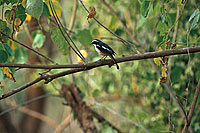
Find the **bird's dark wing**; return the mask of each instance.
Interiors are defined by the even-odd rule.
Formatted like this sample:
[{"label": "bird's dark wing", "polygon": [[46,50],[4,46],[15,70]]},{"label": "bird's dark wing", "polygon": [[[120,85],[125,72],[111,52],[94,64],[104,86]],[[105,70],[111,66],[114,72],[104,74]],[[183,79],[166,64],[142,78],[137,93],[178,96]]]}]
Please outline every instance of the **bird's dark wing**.
[{"label": "bird's dark wing", "polygon": [[109,46],[106,44],[102,42],[99,42],[101,47],[101,50],[104,52],[109,52],[109,54],[115,55],[115,53],[113,49]]}]

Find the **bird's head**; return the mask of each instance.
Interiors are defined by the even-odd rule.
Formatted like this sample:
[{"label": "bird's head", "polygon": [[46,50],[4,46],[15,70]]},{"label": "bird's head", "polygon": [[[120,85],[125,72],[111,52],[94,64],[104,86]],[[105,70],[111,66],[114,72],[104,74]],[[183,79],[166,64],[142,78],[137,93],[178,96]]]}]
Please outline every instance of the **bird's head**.
[{"label": "bird's head", "polygon": [[97,39],[94,39],[91,43],[91,44],[96,45],[100,43],[101,41]]}]

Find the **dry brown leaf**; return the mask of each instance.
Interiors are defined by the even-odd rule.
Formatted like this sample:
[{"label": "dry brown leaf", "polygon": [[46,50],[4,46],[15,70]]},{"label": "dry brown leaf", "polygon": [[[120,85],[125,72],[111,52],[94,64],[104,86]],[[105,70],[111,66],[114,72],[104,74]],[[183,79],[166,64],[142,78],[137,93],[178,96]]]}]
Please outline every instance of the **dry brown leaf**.
[{"label": "dry brown leaf", "polygon": [[89,18],[93,18],[96,14],[95,7],[94,6],[90,6],[90,8],[89,6],[90,12],[87,17],[87,21]]},{"label": "dry brown leaf", "polygon": [[15,26],[19,26],[21,24],[21,20],[18,18],[16,18],[14,24]]}]

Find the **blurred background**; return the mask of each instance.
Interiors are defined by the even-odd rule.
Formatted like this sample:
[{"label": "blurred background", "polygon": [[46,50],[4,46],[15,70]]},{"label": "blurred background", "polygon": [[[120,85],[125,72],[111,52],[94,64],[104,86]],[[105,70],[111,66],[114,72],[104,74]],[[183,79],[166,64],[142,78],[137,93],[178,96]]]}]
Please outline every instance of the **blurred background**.
[{"label": "blurred background", "polygon": [[[85,103],[107,119],[111,123],[117,127],[123,132],[131,133],[144,132],[143,127],[150,132],[181,132],[184,126],[185,121],[178,107],[168,93],[170,89],[179,100],[187,113],[193,99],[195,90],[200,76],[200,53],[191,54],[169,57],[167,68],[167,73],[162,71],[163,66],[156,63],[155,59],[131,61],[119,64],[120,68],[118,71],[115,66],[110,67],[105,66],[63,77],[56,79],[47,85],[41,82],[33,86],[6,99],[0,101],[0,112],[6,111],[8,112],[0,116],[0,128],[1,132],[32,132],[37,133],[50,132],[83,133],[73,113],[69,107],[62,104],[65,100],[57,96],[60,88],[61,84],[69,84],[73,82],[79,87],[84,96]],[[187,39],[189,47],[199,45],[200,39],[200,33],[198,21],[196,22],[194,16],[195,11],[199,10],[200,4],[198,0],[185,1],[183,0],[110,0],[82,0],[86,7],[94,6],[96,10],[96,18],[109,29],[119,36],[135,45],[141,53],[170,49],[167,45],[176,43],[176,49],[180,48],[187,47]],[[90,43],[94,39],[99,39],[111,46],[116,53],[116,58],[122,56],[133,55],[137,53],[133,46],[122,42],[92,19],[87,20],[87,13],[81,4],[79,0],[65,1],[67,0],[52,0],[57,13],[62,23],[66,28],[75,43],[86,59],[90,62],[96,61],[101,58]],[[40,22],[27,14],[25,22],[19,27],[19,31],[15,34],[14,38],[38,50],[42,53],[50,57],[58,64],[71,64],[84,63],[74,53],[65,41],[56,24],[55,20],[52,15],[49,19],[43,14],[40,18]],[[44,70],[22,69],[17,70],[10,68],[17,82],[16,83],[8,79],[0,71],[1,94],[8,92],[38,77]],[[36,55],[11,40],[8,45],[12,48],[12,56],[9,57],[7,63],[34,64],[51,64]],[[198,99],[196,109],[191,124],[191,132],[200,132],[200,114],[199,105],[200,99]],[[111,133],[115,131],[105,123],[97,123],[98,127],[102,133]],[[7,110],[39,96],[44,96],[42,98],[22,107],[21,106],[12,111]],[[163,72],[168,83],[160,84],[160,79],[163,75]],[[4,12],[8,9],[13,8],[11,4],[4,6]],[[51,70],[51,74],[63,71],[64,69]],[[22,1],[22,5],[26,8],[26,1]],[[197,11],[195,16],[199,17],[199,11]]]}]

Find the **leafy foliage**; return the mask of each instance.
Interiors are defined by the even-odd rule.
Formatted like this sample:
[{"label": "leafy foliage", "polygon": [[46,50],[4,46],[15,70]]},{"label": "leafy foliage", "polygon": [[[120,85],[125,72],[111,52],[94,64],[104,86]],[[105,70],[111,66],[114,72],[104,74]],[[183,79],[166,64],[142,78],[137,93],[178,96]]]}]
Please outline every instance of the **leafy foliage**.
[{"label": "leafy foliage", "polygon": [[66,44],[65,40],[60,31],[58,28],[55,27],[51,29],[51,37],[53,41],[58,47],[61,52],[65,55],[66,55],[68,50],[67,49],[67,42]]},{"label": "leafy foliage", "polygon": [[26,62],[28,58],[28,51],[26,49],[22,48],[16,48],[14,54],[16,61],[16,63],[22,64],[26,63]]},{"label": "leafy foliage", "polygon": [[32,46],[34,48],[41,48],[43,45],[46,38],[45,37],[42,33],[41,31],[35,31],[33,34],[33,38],[34,38]]},{"label": "leafy foliage", "polygon": [[11,71],[8,67],[1,67],[1,70],[6,77],[15,82],[16,82],[16,81]]},{"label": "leafy foliage", "polygon": [[31,1],[33,0],[27,0],[26,7],[27,13],[33,17],[36,17],[34,18],[39,19],[43,12],[43,9],[44,5],[42,0],[37,0]]},{"label": "leafy foliage", "polygon": [[82,45],[86,45],[86,46],[90,44],[92,40],[92,37],[90,33],[90,30],[86,29],[81,30],[77,31],[77,32],[76,36],[78,40]]},{"label": "leafy foliage", "polygon": [[[179,132],[183,129],[184,121],[181,116],[177,107],[172,101],[170,96],[166,91],[165,85],[160,85],[160,78],[166,78],[169,82],[175,96],[179,98],[186,112],[188,112],[194,95],[194,90],[200,77],[200,53],[197,54],[190,54],[170,57],[166,64],[163,64],[163,58],[157,58],[150,60],[144,60],[131,62],[121,63],[119,72],[115,67],[100,67],[93,70],[75,74],[75,82],[86,96],[99,102],[119,113],[112,113],[97,104],[90,104],[90,106],[97,110],[101,114],[124,132],[144,132],[132,123],[138,123],[151,132],[159,132],[163,131],[170,132]],[[108,8],[99,1],[85,0],[84,3],[86,7],[95,6],[95,17],[103,24],[115,33],[126,40],[137,44],[138,49],[142,52],[158,51],[158,47],[163,50],[179,48],[187,46],[186,42],[189,42],[188,46],[193,46],[200,41],[199,18],[200,15],[198,1],[194,0],[188,1],[183,4],[181,0],[177,1],[152,1],[148,0],[134,1],[126,1],[116,0],[110,1],[106,0],[115,12],[118,18],[113,15]],[[68,55],[69,57],[69,47],[52,17],[50,12],[48,3],[41,0],[29,0],[25,1],[17,0],[0,0],[0,4],[5,6],[4,13],[0,21],[0,63],[18,63],[22,64],[27,63],[29,56],[28,50],[10,41],[7,36],[23,42],[27,42],[31,40],[32,47],[46,54],[52,51],[51,56],[58,62],[69,64]],[[78,6],[73,29],[67,30],[72,38],[89,62],[93,61],[97,61],[100,57],[90,44],[93,39],[101,39],[115,50],[117,57],[134,54],[131,45],[125,44],[115,38],[107,31],[96,23],[91,17],[90,22],[86,21],[88,13],[82,7]],[[27,77],[35,77],[32,73],[26,74],[20,71],[14,72],[9,68],[6,70],[0,70],[0,87],[5,81],[5,85],[10,84],[15,87],[21,84],[17,81],[23,80]],[[61,0],[61,2],[53,1],[57,13],[65,27],[71,24],[71,17],[73,5],[73,1],[69,1]],[[26,13],[40,21],[41,25],[34,29],[30,35],[27,31],[27,26],[24,24],[27,17]],[[195,133],[200,131],[199,118],[200,112],[197,108],[195,111],[191,126]],[[60,88],[60,83],[72,83],[71,77],[69,76],[52,83],[57,87]],[[106,124],[100,126],[102,133],[116,133],[113,129]],[[4,74],[11,78],[15,76],[17,83],[9,83],[13,81],[4,80]],[[73,63],[81,63],[80,59],[73,53],[71,56]],[[48,111],[57,111],[50,114],[59,115],[60,107],[52,110],[52,105]],[[47,85],[47,90],[54,94],[56,91],[52,85]],[[128,34],[126,30],[118,19],[120,18],[132,35]],[[3,90],[1,86],[0,91],[0,95],[3,95]],[[60,101],[53,100],[53,102],[59,105]],[[61,70],[55,70],[51,73],[61,72]],[[50,42],[49,38],[54,42],[45,44],[44,42]],[[45,23],[46,17],[50,23]],[[42,71],[38,70],[35,75]],[[52,49],[48,50],[46,45]],[[190,35],[187,41],[187,34]],[[61,18],[61,12],[64,12]],[[59,118],[55,116],[56,121]],[[33,21],[32,19],[26,23]],[[3,35],[2,32],[7,35]],[[200,103],[198,98],[198,104]]]},{"label": "leafy foliage", "polygon": [[141,12],[144,17],[147,17],[148,14],[150,9],[151,1],[147,0],[144,0],[142,3],[141,8]]},{"label": "leafy foliage", "polygon": [[0,55],[1,59],[0,57],[0,63],[5,63],[7,61],[8,57],[8,56],[6,52],[7,51],[1,50],[0,51]]},{"label": "leafy foliage", "polygon": [[[190,17],[189,20],[189,22],[191,22],[190,28],[191,30],[195,28],[196,27],[199,20],[200,12],[198,8],[197,8]],[[193,21],[192,22],[192,20],[193,20]]]}]

